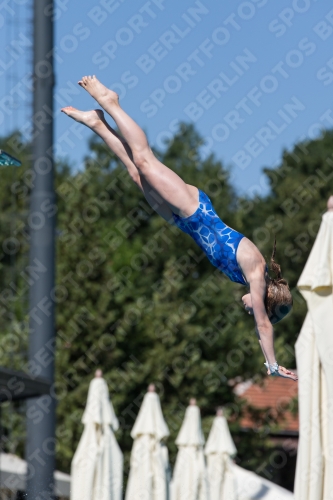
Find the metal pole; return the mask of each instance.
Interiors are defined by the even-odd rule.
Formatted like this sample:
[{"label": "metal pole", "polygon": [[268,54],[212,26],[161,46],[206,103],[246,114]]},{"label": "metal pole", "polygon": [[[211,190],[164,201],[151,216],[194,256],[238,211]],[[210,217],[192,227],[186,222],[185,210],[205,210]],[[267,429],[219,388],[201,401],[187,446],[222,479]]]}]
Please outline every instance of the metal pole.
[{"label": "metal pole", "polygon": [[[47,378],[52,385],[54,381],[54,355],[55,333],[54,301],[55,271],[55,215],[54,168],[52,151],[53,139],[53,95],[54,79],[52,50],[53,52],[53,23],[52,16],[53,0],[34,0],[34,66],[33,71],[35,80],[33,106],[33,158],[34,184],[31,195],[29,219],[30,244],[29,267],[30,282],[29,301],[29,325],[30,329],[29,348],[29,367],[31,374]],[[26,459],[28,463],[27,484],[27,500],[54,499],[55,437],[55,412],[56,402],[52,394],[27,400],[27,434]]]}]

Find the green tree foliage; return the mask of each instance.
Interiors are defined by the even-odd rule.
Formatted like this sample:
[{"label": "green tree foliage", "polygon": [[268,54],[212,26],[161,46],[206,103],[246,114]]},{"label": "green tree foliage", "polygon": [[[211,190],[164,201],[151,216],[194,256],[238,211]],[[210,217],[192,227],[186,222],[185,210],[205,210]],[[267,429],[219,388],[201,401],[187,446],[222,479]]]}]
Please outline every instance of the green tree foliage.
[{"label": "green tree foliage", "polygon": [[[123,449],[129,451],[131,444],[129,433],[148,384],[155,381],[172,434],[170,441],[173,457],[175,452],[173,443],[190,397],[196,397],[203,410],[204,425],[207,431],[216,407],[222,404],[233,404],[234,398],[229,380],[239,376],[249,376],[257,371],[256,358],[245,355],[251,342],[245,341],[242,332],[254,328],[243,317],[240,300],[242,287],[231,283],[213,267],[189,237],[157,216],[119,163],[97,139],[91,142],[92,157],[86,162],[85,171],[69,178],[57,187],[58,194],[64,201],[65,210],[59,213],[58,282],[65,284],[64,305],[57,304],[58,348],[58,371],[60,375],[59,427],[70,439],[59,439],[59,450],[68,467],[74,446],[83,430],[78,424],[78,407],[82,411],[89,382],[96,367],[102,367],[122,424],[120,439]],[[213,156],[199,163],[200,140],[193,128],[184,126],[160,158],[187,181],[203,189],[210,195],[216,207],[230,225],[234,225],[235,195],[228,181],[228,173]],[[257,341],[250,349],[258,353]]]},{"label": "green tree foliage", "polygon": [[[25,171],[24,167],[1,166],[0,199],[0,233],[1,237],[0,258],[0,281],[1,285],[0,298],[0,364],[8,368],[13,367],[19,369],[24,359],[27,348],[27,300],[28,286],[25,268],[27,264],[28,236],[26,229],[28,186],[25,192],[19,188]],[[1,407],[1,448],[11,452],[23,453],[25,436],[24,406],[18,403],[3,403]],[[18,139],[14,135],[0,140],[0,149],[4,149],[10,153],[15,154],[10,145],[13,139]],[[24,162],[29,162],[29,150],[27,149],[21,157]]]},{"label": "green tree foliage", "polygon": [[[0,260],[0,365],[11,369],[24,370],[27,365],[28,335],[28,304],[29,282],[31,278],[28,268],[29,263],[28,258],[30,236],[28,223],[29,195],[34,182],[35,174],[31,162],[31,152],[30,145],[22,140],[20,134],[14,133],[8,137],[0,139],[0,148],[15,156],[20,156],[22,167],[1,166],[0,201],[0,233],[1,237]],[[0,448],[6,451],[19,454],[24,457],[25,429],[25,404],[20,402],[1,404],[1,419],[2,435]],[[64,165],[59,164],[57,170],[58,178],[69,175],[69,169]]]},{"label": "green tree foliage", "polygon": [[[90,143],[90,153],[81,172],[75,173],[65,164],[57,165],[56,186],[58,200],[57,243],[57,287],[56,291],[57,335],[56,383],[58,398],[57,419],[57,459],[59,469],[68,470],[82,430],[80,420],[85,405],[88,386],[96,368],[102,368],[121,426],[117,437],[128,461],[131,444],[130,432],[149,382],[155,382],[171,434],[168,444],[173,462],[176,450],[174,443],[190,397],[196,397],[202,412],[204,431],[207,437],[216,406],[228,406],[242,465],[257,469],[265,455],[265,432],[255,455],[248,461],[258,437],[251,435],[246,437],[239,435],[239,422],[243,403],[234,395],[233,388],[237,382],[265,375],[262,356],[254,331],[253,319],[244,314],[240,300],[245,288],[232,283],[213,267],[190,238],[155,214],[120,163],[95,137]],[[277,237],[277,259],[294,292],[295,308],[289,319],[277,326],[277,357],[280,363],[291,367],[295,365],[293,347],[305,314],[305,306],[295,287],[316,234],[329,192],[329,180],[332,176],[331,153],[332,132],[327,132],[318,140],[297,145],[292,152],[284,152],[280,166],[265,170],[272,190],[268,196],[246,199],[237,197],[229,181],[229,173],[212,154],[203,161],[200,155],[201,139],[192,126],[182,125],[177,136],[158,157],[188,182],[204,190],[225,222],[250,237],[269,258],[275,233]],[[27,172],[31,167],[26,146],[23,161],[26,167],[17,172],[16,201],[25,211],[31,185],[27,184]],[[11,209],[10,177],[0,184],[2,216],[0,229],[3,242],[8,231],[7,216]],[[6,287],[13,262],[4,254],[0,269],[1,288]],[[10,318],[2,316],[2,336],[11,330]],[[9,351],[1,350],[0,363],[9,365]],[[25,257],[17,253],[15,264],[21,267]],[[27,342],[24,327],[20,335],[20,342]],[[18,319],[24,321],[24,305]]]},{"label": "green tree foliage", "polygon": [[296,288],[297,283],[315,239],[321,223],[322,214],[326,211],[327,200],[332,193],[333,167],[333,156],[332,147],[333,131],[325,131],[319,139],[298,143],[291,151],[283,151],[280,165],[273,169],[264,169],[270,188],[269,194],[264,197],[258,197],[251,200],[239,200],[238,211],[241,220],[242,232],[256,244],[269,261],[275,236],[277,240],[277,248],[276,259],[281,266],[282,274],[288,281],[293,294],[294,306],[292,314],[275,328],[278,339],[282,338],[286,348],[283,357],[279,359],[281,363],[292,363],[292,348],[299,333],[306,310],[305,302]]},{"label": "green tree foliage", "polygon": [[[292,312],[287,319],[275,326],[277,359],[283,366],[295,367],[294,354],[294,347],[306,314],[306,304],[296,286],[310,252],[320,226],[322,214],[326,212],[327,201],[332,192],[333,168],[333,152],[332,147],[333,131],[326,131],[317,139],[296,144],[292,151],[284,151],[279,165],[275,169],[264,168],[270,188],[268,196],[246,199],[239,199],[237,210],[240,231],[253,241],[258,246],[269,262],[275,235],[277,240],[276,260],[281,266],[282,274],[288,281],[293,294],[294,304]],[[254,455],[250,435],[246,441],[240,442],[239,451],[242,458],[242,464],[265,475],[260,464],[270,463],[268,446],[264,451],[257,447]],[[273,423],[266,419],[266,425],[262,422],[260,435],[263,437],[267,431],[267,422],[270,428]],[[297,401],[292,400],[289,409],[293,412],[297,411]],[[274,467],[268,466],[270,472],[274,478]]]}]

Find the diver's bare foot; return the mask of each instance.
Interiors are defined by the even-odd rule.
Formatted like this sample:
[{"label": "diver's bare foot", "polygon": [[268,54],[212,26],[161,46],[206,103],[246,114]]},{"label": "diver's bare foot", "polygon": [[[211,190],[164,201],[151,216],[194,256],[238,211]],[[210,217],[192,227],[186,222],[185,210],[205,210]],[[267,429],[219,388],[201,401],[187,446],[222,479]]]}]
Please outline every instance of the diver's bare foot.
[{"label": "diver's bare foot", "polygon": [[102,106],[106,103],[110,105],[119,105],[118,99],[118,95],[113,91],[109,89],[105,86],[94,76],[85,76],[77,83],[82,87]]},{"label": "diver's bare foot", "polygon": [[98,109],[94,110],[86,111],[81,111],[71,106],[68,106],[61,109],[61,111],[78,122],[82,123],[92,129],[95,129],[102,122],[104,122],[104,115],[103,111]]}]

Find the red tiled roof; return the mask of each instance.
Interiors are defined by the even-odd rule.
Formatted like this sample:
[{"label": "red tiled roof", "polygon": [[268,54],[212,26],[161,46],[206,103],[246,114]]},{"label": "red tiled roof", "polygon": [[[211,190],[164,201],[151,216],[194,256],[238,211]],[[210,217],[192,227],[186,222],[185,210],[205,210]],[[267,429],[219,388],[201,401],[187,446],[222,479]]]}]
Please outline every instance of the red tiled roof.
[{"label": "red tiled roof", "polygon": [[[277,420],[280,431],[299,431],[298,415],[294,415],[285,409],[288,405],[290,409],[292,405],[292,399],[296,397],[298,392],[298,382],[294,382],[283,378],[267,377],[261,386],[252,382],[240,384],[236,387],[235,391],[242,399],[246,399],[251,406],[257,409],[269,408],[269,411],[279,416]],[[244,428],[258,428],[257,423],[252,419],[250,415],[246,415],[241,420],[241,426]]]}]

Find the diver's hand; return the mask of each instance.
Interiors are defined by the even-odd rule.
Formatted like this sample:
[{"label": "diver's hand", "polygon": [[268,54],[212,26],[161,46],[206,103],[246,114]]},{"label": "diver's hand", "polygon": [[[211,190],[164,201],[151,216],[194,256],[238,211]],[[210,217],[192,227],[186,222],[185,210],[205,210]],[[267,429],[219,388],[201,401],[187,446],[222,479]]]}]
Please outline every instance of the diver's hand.
[{"label": "diver's hand", "polygon": [[[273,376],[279,376],[284,378],[288,378],[292,380],[297,381],[298,380],[298,376],[293,372],[281,366],[279,366],[279,370],[277,374],[276,371]],[[270,375],[270,371],[268,368],[267,374]]]}]

